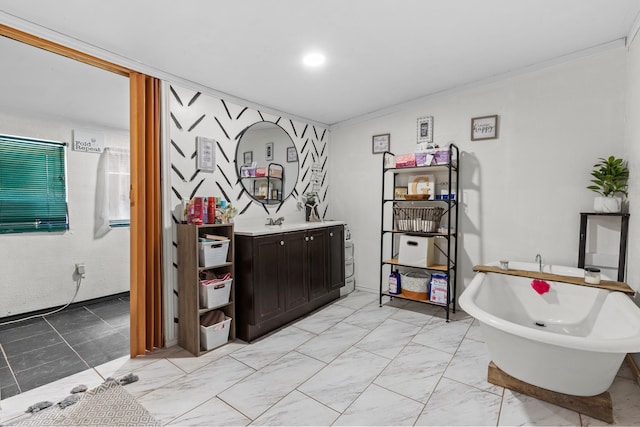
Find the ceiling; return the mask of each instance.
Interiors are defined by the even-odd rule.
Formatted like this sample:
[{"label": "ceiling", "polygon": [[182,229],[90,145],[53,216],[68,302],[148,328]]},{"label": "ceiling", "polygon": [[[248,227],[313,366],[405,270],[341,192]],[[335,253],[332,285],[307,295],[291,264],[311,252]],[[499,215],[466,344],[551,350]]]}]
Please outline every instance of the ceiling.
[{"label": "ceiling", "polygon": [[[24,28],[40,28],[82,50],[118,59],[121,64],[158,77],[202,89],[241,104],[279,112],[320,124],[333,125],[379,112],[410,101],[454,88],[480,82],[622,39],[637,29],[640,0],[296,0],[248,0],[240,1],[190,0],[178,2],[174,0],[28,0],[0,0],[0,22]],[[301,65],[301,55],[311,49],[322,50],[328,58],[324,67],[310,71]]]}]

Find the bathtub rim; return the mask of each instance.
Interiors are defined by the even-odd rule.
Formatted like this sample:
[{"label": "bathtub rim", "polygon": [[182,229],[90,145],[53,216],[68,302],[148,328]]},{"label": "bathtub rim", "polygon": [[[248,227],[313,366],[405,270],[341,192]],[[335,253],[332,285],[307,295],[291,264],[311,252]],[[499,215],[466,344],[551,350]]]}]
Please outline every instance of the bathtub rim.
[{"label": "bathtub rim", "polygon": [[[579,337],[568,335],[562,335],[517,324],[498,317],[478,307],[475,302],[475,298],[481,287],[482,283],[488,274],[498,274],[478,272],[460,296],[458,303],[464,311],[482,323],[520,337],[525,337],[548,344],[581,350],[608,353],[632,353],[640,351],[640,334],[634,337],[614,338],[610,339],[604,338],[595,339],[587,337]],[[640,323],[640,308],[635,305],[628,296],[621,292],[593,288],[596,291],[601,291],[609,293],[606,297],[615,299],[619,303],[633,311]],[[577,285],[565,284],[569,286],[579,286]]]}]

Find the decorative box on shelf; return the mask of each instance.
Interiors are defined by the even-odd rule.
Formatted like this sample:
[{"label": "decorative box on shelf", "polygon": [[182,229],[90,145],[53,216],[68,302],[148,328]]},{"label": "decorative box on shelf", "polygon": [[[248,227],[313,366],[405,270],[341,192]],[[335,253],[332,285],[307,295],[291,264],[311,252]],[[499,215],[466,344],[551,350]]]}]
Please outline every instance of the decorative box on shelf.
[{"label": "decorative box on shelf", "polygon": [[434,237],[429,237],[406,235],[400,235],[398,261],[401,264],[423,267],[427,267],[433,264],[434,250]]}]

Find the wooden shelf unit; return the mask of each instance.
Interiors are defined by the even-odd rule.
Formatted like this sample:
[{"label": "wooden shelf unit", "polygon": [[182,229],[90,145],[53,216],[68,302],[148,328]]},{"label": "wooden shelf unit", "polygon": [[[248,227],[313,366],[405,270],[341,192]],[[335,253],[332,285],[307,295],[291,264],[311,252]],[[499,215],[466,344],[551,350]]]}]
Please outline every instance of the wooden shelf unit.
[{"label": "wooden shelf unit", "polygon": [[[200,339],[200,317],[205,314],[214,310],[222,310],[226,316],[231,318],[228,342],[235,340],[235,280],[232,281],[229,302],[210,308],[201,308],[199,288],[200,273],[207,270],[212,270],[218,273],[230,273],[233,280],[234,276],[234,239],[233,224],[206,224],[198,226],[190,224],[178,224],[177,236],[178,243],[178,342],[180,346],[196,356],[210,351],[202,349]],[[207,234],[211,234],[228,237],[229,244],[226,262],[210,267],[199,267],[199,238]]]}]

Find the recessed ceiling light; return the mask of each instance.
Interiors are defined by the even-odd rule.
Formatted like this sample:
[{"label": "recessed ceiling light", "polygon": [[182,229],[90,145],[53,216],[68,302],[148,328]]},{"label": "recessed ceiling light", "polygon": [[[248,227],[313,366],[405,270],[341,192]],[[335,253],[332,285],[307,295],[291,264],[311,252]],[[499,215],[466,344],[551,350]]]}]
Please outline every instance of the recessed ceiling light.
[{"label": "recessed ceiling light", "polygon": [[312,67],[317,67],[322,65],[325,63],[326,59],[325,55],[319,52],[313,52],[306,54],[303,58],[303,62],[305,66]]}]

